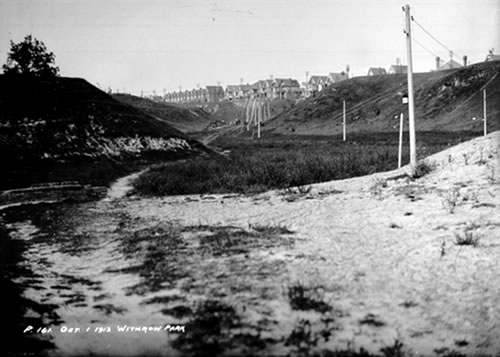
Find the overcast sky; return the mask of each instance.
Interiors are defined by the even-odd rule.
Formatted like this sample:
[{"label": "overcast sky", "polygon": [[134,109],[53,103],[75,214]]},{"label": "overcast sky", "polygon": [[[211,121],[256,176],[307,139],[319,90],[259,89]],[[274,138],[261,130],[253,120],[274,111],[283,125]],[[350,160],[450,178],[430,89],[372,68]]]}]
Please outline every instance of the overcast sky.
[{"label": "overcast sky", "polygon": [[454,59],[461,63],[463,55],[467,55],[472,63],[483,61],[491,47],[500,54],[500,0],[416,0],[412,1],[388,0],[96,0],[0,0],[0,63],[5,63],[11,40],[19,43],[28,33],[44,42],[48,49],[56,54],[56,62],[63,76],[81,77],[104,88],[135,93],[172,91],[214,84],[239,84],[241,77],[246,84],[271,77],[292,77],[304,82],[306,70],[312,75],[325,75],[331,72],[340,72],[349,64],[353,75],[364,75],[371,66],[388,68],[398,58],[406,65],[403,4],[409,3],[415,20],[445,46],[438,44],[412,21],[413,37],[428,49],[426,50],[413,42],[415,71],[428,71],[435,67],[434,54],[449,61],[448,47],[458,55]]}]

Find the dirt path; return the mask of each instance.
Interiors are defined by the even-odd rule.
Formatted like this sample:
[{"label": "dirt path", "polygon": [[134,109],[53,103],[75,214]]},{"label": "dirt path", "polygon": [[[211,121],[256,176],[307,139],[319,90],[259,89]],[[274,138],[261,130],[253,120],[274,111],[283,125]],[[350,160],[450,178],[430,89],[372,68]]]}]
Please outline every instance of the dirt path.
[{"label": "dirt path", "polygon": [[140,171],[139,171],[129,175],[121,178],[114,182],[110,187],[107,193],[105,200],[115,200],[123,198],[132,190],[132,182],[136,179],[143,173],[147,170],[145,169]]}]

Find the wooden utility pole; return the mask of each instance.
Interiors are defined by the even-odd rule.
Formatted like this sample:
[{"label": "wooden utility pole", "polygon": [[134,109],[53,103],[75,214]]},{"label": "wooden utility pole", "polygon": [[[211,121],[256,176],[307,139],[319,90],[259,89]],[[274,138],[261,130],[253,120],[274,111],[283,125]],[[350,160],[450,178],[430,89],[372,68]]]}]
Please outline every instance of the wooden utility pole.
[{"label": "wooden utility pole", "polygon": [[257,113],[257,138],[260,138],[260,129],[262,117],[262,104],[260,100],[259,101]]},{"label": "wooden utility pole", "polygon": [[399,136],[399,140],[398,159],[398,168],[401,168],[402,162],[402,150],[403,132],[403,113],[401,113],[400,116],[400,121]]},{"label": "wooden utility pole", "polygon": [[411,24],[410,7],[407,3],[404,8],[405,13],[406,17],[406,30],[407,56],[408,67],[407,72],[408,88],[409,110],[409,129],[410,151],[410,166],[412,174],[414,174],[417,162],[416,147],[415,121],[414,106],[413,76],[412,59],[411,36]]},{"label": "wooden utility pole", "polygon": [[487,98],[486,89],[483,89],[483,120],[484,132],[484,136],[488,135],[487,134]]},{"label": "wooden utility pole", "polygon": [[344,99],[343,104],[343,141],[346,141],[346,103]]}]

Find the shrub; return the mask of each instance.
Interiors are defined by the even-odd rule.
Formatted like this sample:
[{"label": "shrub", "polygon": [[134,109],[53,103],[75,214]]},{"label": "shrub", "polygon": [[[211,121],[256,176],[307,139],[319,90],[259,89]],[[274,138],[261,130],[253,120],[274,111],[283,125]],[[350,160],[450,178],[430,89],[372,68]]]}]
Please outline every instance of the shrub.
[{"label": "shrub", "polygon": [[463,235],[457,234],[459,233],[455,233],[455,243],[456,245],[477,247],[479,244],[480,237],[474,234],[473,228],[469,227],[465,229],[464,230]]},{"label": "shrub", "polygon": [[426,175],[432,171],[433,171],[434,167],[426,161],[424,160],[420,160],[417,164],[414,169],[413,176],[414,179],[420,178]]},{"label": "shrub", "polygon": [[332,307],[328,303],[324,302],[324,296],[320,291],[319,287],[307,287],[299,283],[294,284],[290,286],[289,285],[287,293],[290,305],[293,310],[303,310],[301,311],[313,310],[322,313],[332,310]]}]

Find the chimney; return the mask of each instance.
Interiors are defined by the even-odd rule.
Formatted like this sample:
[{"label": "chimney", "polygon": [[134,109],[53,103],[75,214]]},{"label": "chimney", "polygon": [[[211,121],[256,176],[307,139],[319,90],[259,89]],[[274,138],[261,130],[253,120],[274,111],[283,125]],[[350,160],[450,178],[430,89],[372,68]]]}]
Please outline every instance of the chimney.
[{"label": "chimney", "polygon": [[440,58],[438,55],[436,58],[436,71],[438,71],[440,66]]},{"label": "chimney", "polygon": [[467,55],[464,55],[463,58],[463,66],[466,67],[467,65],[467,59],[468,59]]}]

